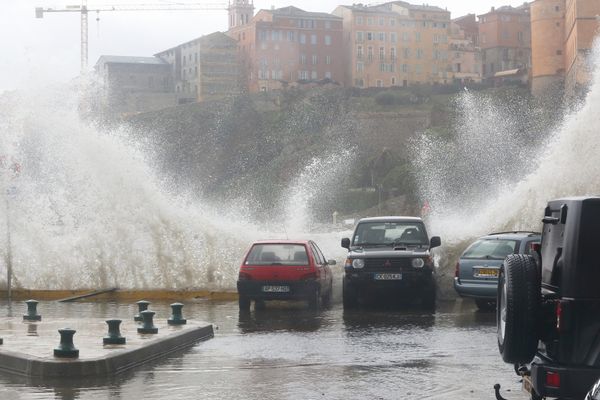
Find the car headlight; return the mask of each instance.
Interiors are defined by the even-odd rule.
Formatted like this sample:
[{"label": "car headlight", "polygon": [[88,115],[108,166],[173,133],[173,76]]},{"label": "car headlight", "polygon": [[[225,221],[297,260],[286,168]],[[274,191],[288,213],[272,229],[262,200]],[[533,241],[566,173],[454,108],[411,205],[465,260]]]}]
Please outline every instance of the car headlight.
[{"label": "car headlight", "polygon": [[423,259],[421,258],[416,258],[412,260],[412,266],[415,268],[421,268],[423,267],[425,263]]},{"label": "car headlight", "polygon": [[362,259],[354,259],[352,262],[352,264],[353,268],[358,269],[362,269],[364,266],[364,260]]}]

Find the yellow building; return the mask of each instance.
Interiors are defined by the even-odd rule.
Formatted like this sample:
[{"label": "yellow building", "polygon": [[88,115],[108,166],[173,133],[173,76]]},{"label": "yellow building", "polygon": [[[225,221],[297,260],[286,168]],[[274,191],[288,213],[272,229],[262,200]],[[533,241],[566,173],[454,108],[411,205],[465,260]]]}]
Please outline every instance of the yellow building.
[{"label": "yellow building", "polygon": [[588,55],[593,43],[593,39],[598,32],[598,21],[596,16],[600,14],[600,0],[536,0],[531,5],[532,53],[531,89],[533,94],[537,96],[554,96],[559,90],[564,92],[568,98],[577,94],[589,83],[589,76]]},{"label": "yellow building", "polygon": [[401,1],[395,1],[375,6],[366,6],[361,4],[349,6],[338,6],[332,13],[343,18],[343,42],[346,61],[345,85],[364,88],[373,87],[407,86],[422,83],[449,83],[452,79],[452,68],[449,57],[450,12],[439,7],[414,5]]}]

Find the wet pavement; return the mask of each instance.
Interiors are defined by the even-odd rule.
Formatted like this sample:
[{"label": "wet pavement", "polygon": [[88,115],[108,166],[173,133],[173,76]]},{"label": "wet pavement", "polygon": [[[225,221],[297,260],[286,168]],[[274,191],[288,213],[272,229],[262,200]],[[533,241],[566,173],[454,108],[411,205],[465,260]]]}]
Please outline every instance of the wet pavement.
[{"label": "wet pavement", "polygon": [[[526,399],[526,395],[520,391],[520,383],[511,366],[502,362],[496,346],[495,314],[478,312],[472,302],[460,301],[439,304],[435,313],[414,309],[388,310],[367,309],[345,312],[339,302],[319,312],[306,311],[304,304],[268,304],[266,309],[240,315],[236,302],[203,302],[185,303],[184,318],[211,322],[217,325],[214,339],[112,378],[79,380],[65,379],[36,379],[0,374],[0,399],[131,399],[142,396],[146,399],[188,399],[195,398],[218,399],[494,399],[493,385],[500,382],[504,396],[510,399]],[[137,311],[136,304],[41,302],[37,309],[46,321],[56,318],[132,318]],[[0,302],[1,317],[21,316],[25,311],[25,304]],[[169,303],[153,304],[149,307],[159,314],[169,315]],[[23,335],[27,335],[28,329],[24,324]]]}]

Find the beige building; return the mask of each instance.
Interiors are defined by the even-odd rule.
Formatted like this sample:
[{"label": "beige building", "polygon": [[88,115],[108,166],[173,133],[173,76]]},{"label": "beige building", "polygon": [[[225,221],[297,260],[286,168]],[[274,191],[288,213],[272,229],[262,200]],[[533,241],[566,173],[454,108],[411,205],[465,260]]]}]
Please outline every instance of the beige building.
[{"label": "beige building", "polygon": [[[471,32],[466,32],[463,26],[453,21],[451,25],[449,56],[452,69],[452,78],[455,83],[464,83],[473,82],[480,83],[482,80],[481,48],[475,46],[477,36],[473,36]],[[475,16],[471,15],[474,22]]]},{"label": "beige building", "polygon": [[413,5],[403,1],[394,1],[374,6],[366,6],[361,4],[349,6],[338,6],[333,13],[343,19],[343,46],[346,60],[345,79],[346,85],[364,88],[376,87],[407,86],[420,83],[443,84],[451,82],[453,77],[452,68],[449,58],[450,12],[438,7],[422,5]]},{"label": "beige building", "polygon": [[174,90],[178,97],[180,104],[184,103],[218,99],[234,94],[239,93],[239,67],[237,55],[237,43],[224,33],[216,32],[187,42],[154,55],[171,66],[171,72],[173,79]]},{"label": "beige building", "polygon": [[564,92],[569,97],[580,93],[590,80],[589,53],[599,26],[597,17],[600,13],[600,0],[536,0],[531,5],[532,47],[532,80],[531,84],[532,92],[535,96],[554,95],[558,92]]}]

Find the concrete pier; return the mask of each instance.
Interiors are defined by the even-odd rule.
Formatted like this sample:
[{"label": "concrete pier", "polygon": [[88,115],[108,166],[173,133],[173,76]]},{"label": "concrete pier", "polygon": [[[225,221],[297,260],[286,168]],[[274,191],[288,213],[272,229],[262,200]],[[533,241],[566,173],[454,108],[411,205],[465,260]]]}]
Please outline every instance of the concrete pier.
[{"label": "concrete pier", "polygon": [[[80,319],[53,319],[41,322],[25,322],[18,318],[0,318],[0,337],[4,338],[4,343],[0,348],[0,371],[31,377],[50,378],[73,378],[109,376],[117,374],[150,361],[161,358],[173,352],[193,346],[197,342],[214,337],[213,325],[205,323],[190,321],[185,325],[170,326],[165,317],[156,319],[155,324],[158,328],[158,334],[138,334],[137,329],[139,324],[132,321],[124,321],[121,327],[121,333],[127,337],[127,343],[123,345],[103,345],[103,337],[107,331],[105,319],[84,318]],[[59,330],[67,327],[78,330],[73,340],[79,351],[79,359],[63,359],[53,356],[53,350],[60,342]]]}]

